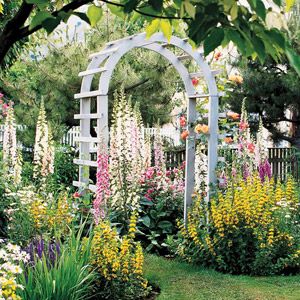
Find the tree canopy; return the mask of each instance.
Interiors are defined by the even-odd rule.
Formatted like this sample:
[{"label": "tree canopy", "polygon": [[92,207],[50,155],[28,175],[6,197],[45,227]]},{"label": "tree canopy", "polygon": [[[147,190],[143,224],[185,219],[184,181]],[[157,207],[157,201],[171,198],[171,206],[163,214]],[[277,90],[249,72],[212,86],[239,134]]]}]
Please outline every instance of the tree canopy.
[{"label": "tree canopy", "polygon": [[[229,103],[232,109],[239,111],[241,108],[242,99],[246,98],[247,111],[258,114],[262,119],[264,127],[268,129],[272,134],[272,138],[276,141],[285,140],[300,148],[300,90],[299,79],[295,71],[290,64],[287,57],[283,57],[279,63],[272,59],[270,56],[263,65],[254,60],[250,60],[246,61],[241,58],[237,67],[243,79],[242,84],[234,83],[230,83]],[[297,11],[295,10],[291,16],[288,23],[290,30],[290,36],[293,47],[296,53],[300,54],[300,22],[299,18],[300,6]],[[280,125],[282,121],[289,124],[290,130],[283,130]]]},{"label": "tree canopy", "polygon": [[[15,110],[19,124],[27,125],[26,136],[22,136],[24,143],[30,145],[33,140],[35,123],[41,100],[44,100],[48,119],[51,125],[54,138],[59,139],[66,130],[73,126],[79,125],[79,121],[74,119],[74,115],[79,109],[79,101],[74,99],[74,95],[78,90],[81,80],[78,76],[79,72],[85,70],[88,63],[88,53],[99,52],[99,47],[109,40],[119,39],[123,36],[140,32],[142,24],[127,22],[114,16],[110,13],[105,14],[105,18],[97,24],[96,28],[85,33],[85,42],[63,38],[46,37],[40,33],[36,40],[43,45],[42,50],[48,54],[44,55],[40,53],[41,47],[37,47],[34,42],[25,50],[28,58],[16,61],[10,68],[0,74],[0,89],[7,97],[15,102]],[[131,97],[133,103],[138,103],[145,125],[153,126],[157,123],[163,124],[170,121],[170,114],[175,104],[172,98],[175,92],[181,89],[183,85],[176,70],[163,58],[159,54],[143,49],[134,49],[125,55],[118,64],[114,72],[110,87],[109,98],[109,113],[111,114],[113,91],[123,86],[127,95]],[[96,75],[93,84],[97,90],[98,78]]]},{"label": "tree canopy", "polygon": [[[104,4],[108,7],[110,11],[119,17],[129,19],[133,22],[143,19],[148,25],[146,31],[149,36],[160,29],[167,38],[183,24],[190,41],[197,45],[203,42],[205,55],[209,53],[219,46],[228,44],[231,40],[245,57],[257,58],[263,63],[268,54],[276,61],[284,52],[292,65],[300,75],[300,58],[293,50],[289,41],[282,11],[289,11],[295,0],[280,0],[268,1],[270,7],[266,7],[265,1],[259,0],[250,0],[241,2],[234,0],[176,0],[172,1],[162,0],[99,0],[97,6],[92,0],[77,0],[69,1],[59,0],[55,1],[41,0],[12,1],[4,0],[3,12],[0,22],[1,26],[0,39],[0,63],[4,62],[5,57],[16,44],[42,28],[46,29],[48,33],[52,32],[62,21],[66,21],[74,13],[93,26],[102,18]],[[75,11],[84,4],[89,4],[86,13]],[[13,2],[14,9],[10,10]]]}]

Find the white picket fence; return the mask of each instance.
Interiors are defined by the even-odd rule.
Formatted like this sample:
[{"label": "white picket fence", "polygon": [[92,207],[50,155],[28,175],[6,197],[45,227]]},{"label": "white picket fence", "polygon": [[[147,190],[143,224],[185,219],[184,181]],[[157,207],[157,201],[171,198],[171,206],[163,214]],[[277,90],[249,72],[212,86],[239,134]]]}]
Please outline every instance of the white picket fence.
[{"label": "white picket fence", "polygon": [[180,145],[180,131],[175,128],[144,128],[144,134],[147,135],[153,136],[157,135],[161,135],[161,136],[166,138],[176,146]]},{"label": "white picket fence", "polygon": [[[163,128],[144,128],[144,134],[147,135],[153,136],[158,135],[160,135],[170,140],[176,146],[180,144],[180,135],[179,131],[174,128],[175,129]],[[64,145],[68,145],[76,148],[79,144],[75,141],[80,135],[80,130],[79,126],[75,126],[70,129],[67,133],[65,133],[60,142]],[[3,143],[4,131],[5,126],[4,125],[0,125],[0,143]],[[24,129],[24,125],[18,125],[18,129]]]}]

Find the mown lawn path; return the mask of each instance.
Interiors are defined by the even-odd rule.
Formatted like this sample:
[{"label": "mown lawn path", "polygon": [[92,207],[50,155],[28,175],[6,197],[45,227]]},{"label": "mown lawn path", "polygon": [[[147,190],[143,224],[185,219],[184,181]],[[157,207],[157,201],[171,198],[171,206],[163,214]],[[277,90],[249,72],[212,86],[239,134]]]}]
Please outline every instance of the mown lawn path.
[{"label": "mown lawn path", "polygon": [[300,300],[300,276],[283,276],[261,277],[239,276],[225,275],[211,270],[203,269],[202,268],[152,255],[145,256],[145,270],[147,279],[152,283],[157,284],[161,290],[157,300],[254,300]]}]

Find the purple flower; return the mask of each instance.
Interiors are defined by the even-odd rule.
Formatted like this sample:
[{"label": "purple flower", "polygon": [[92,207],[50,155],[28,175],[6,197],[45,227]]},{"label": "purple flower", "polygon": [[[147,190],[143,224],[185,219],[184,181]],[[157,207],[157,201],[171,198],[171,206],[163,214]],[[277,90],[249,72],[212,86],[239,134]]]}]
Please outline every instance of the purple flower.
[{"label": "purple flower", "polygon": [[247,164],[244,164],[242,168],[243,170],[243,177],[245,181],[250,175],[250,172]]},{"label": "purple flower", "polygon": [[57,242],[50,241],[47,245],[42,237],[33,240],[30,243],[24,250],[29,254],[30,258],[29,263],[30,265],[34,265],[37,258],[41,259],[44,256],[47,260],[47,264],[53,266],[56,260],[59,256],[61,252],[60,249],[60,243],[56,241]]},{"label": "purple flower", "polygon": [[259,164],[258,168],[259,174],[261,181],[262,182],[264,182],[266,177],[268,177],[270,179],[272,175],[271,166],[268,160],[267,159],[265,160]]},{"label": "purple flower", "polygon": [[44,241],[41,237],[41,239],[37,241],[36,246],[36,252],[40,259],[41,257],[42,259],[42,255],[44,250]]}]

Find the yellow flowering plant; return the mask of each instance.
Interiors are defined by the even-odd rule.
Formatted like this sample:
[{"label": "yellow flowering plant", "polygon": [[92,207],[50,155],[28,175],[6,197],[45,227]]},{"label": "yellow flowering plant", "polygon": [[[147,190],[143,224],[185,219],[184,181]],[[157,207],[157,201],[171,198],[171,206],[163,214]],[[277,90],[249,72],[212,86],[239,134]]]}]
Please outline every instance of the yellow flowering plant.
[{"label": "yellow flowering plant", "polygon": [[210,266],[220,271],[238,274],[255,274],[264,275],[271,274],[292,273],[300,271],[300,254],[299,199],[296,192],[296,182],[290,177],[285,184],[275,183],[273,179],[262,182],[257,174],[245,180],[241,179],[231,184],[224,193],[220,192],[208,204],[201,197],[197,198],[193,207],[189,213],[187,228],[180,222],[180,237],[177,249],[177,253],[189,261],[195,262]]},{"label": "yellow flowering plant", "polygon": [[134,241],[136,229],[137,214],[133,213],[130,219],[129,232],[121,238],[118,234],[116,228],[112,228],[108,221],[102,221],[95,227],[91,245],[91,254],[92,260],[91,264],[95,268],[99,275],[98,285],[103,292],[103,297],[111,299],[138,299],[146,297],[150,291],[147,280],[143,276],[143,266],[144,258],[141,244]]},{"label": "yellow flowering plant", "polygon": [[41,233],[46,232],[51,235],[59,236],[65,233],[69,230],[69,226],[73,220],[75,216],[75,209],[71,204],[72,199],[69,199],[67,192],[61,192],[57,198],[49,199],[45,199],[38,197],[32,201],[29,207],[29,210],[33,220],[36,231]]}]

